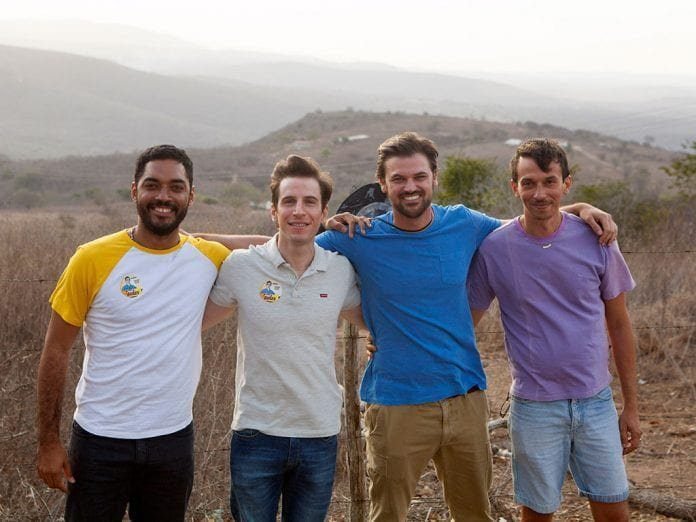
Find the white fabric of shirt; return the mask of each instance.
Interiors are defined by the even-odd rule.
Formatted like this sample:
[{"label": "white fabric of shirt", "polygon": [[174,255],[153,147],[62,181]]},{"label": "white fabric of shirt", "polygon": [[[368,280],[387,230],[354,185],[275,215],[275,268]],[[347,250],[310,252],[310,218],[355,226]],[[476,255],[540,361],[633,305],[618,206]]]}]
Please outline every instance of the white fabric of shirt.
[{"label": "white fabric of shirt", "polygon": [[223,264],[210,296],[211,300],[219,306],[231,307],[237,305],[238,319],[235,408],[232,426],[234,430],[257,429],[269,435],[289,437],[323,437],[338,434],[343,392],[336,379],[334,359],[337,323],[340,312],[361,304],[354,270],[347,259],[315,245],[315,256],[307,270],[298,278],[279,252],[275,237],[263,245],[234,251]]},{"label": "white fabric of shirt", "polygon": [[177,246],[165,251],[149,250],[133,242],[124,230],[81,246],[66,268],[51,298],[52,307],[66,321],[77,326],[82,324],[86,349],[82,374],[75,392],[76,406],[74,418],[86,431],[102,436],[126,439],[138,439],[174,433],[192,422],[192,403],[201,372],[201,323],[207,297],[216,277],[218,268],[229,251],[221,245],[183,236]]}]

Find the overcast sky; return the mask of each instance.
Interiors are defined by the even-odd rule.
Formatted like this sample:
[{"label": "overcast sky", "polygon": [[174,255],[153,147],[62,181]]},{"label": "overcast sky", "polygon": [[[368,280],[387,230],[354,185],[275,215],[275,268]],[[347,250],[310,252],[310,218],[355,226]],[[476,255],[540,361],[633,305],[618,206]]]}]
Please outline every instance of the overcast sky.
[{"label": "overcast sky", "polygon": [[340,62],[365,61],[386,63],[409,68],[446,71],[531,72],[567,71],[637,73],[696,76],[696,0],[669,0],[646,2],[638,0],[588,0],[571,2],[560,0],[451,0],[356,0],[337,2],[329,0],[272,0],[239,2],[231,0],[65,0],[55,1],[23,0],[3,3],[0,19],[74,19],[125,24],[175,36],[208,47],[265,51],[306,55]]}]

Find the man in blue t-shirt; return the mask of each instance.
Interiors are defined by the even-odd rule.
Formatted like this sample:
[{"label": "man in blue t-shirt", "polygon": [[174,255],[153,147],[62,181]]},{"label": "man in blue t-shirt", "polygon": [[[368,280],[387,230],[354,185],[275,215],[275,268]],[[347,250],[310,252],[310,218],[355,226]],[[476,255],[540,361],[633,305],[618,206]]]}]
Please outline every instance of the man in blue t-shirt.
[{"label": "man in blue t-shirt", "polygon": [[[318,236],[318,245],[343,254],[351,261],[360,277],[364,318],[378,349],[366,369],[361,388],[361,399],[368,403],[365,418],[370,486],[370,520],[404,520],[419,478],[430,458],[434,461],[453,520],[492,521],[488,497],[492,468],[487,426],[488,408],[485,392],[486,379],[475,341],[465,282],[472,256],[483,241],[501,222],[461,205],[442,207],[431,203],[437,180],[437,149],[431,141],[414,133],[403,133],[386,140],[378,149],[377,178],[394,210],[375,219],[367,231],[352,238],[335,230]],[[583,211],[583,218],[601,233],[603,243],[613,238],[615,229],[608,215],[583,203],[564,208],[571,212]],[[601,220],[605,233],[594,221],[595,216]],[[328,226],[342,228],[335,218]]]}]

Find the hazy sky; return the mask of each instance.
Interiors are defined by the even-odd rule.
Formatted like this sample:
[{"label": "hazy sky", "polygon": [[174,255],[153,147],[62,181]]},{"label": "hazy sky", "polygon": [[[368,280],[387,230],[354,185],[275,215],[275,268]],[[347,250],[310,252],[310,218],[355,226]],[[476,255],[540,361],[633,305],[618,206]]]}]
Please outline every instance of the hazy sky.
[{"label": "hazy sky", "polygon": [[276,0],[254,1],[208,0],[67,0],[55,1],[24,0],[3,3],[0,18],[75,19],[125,24],[172,35],[208,47],[222,47],[309,55],[334,61],[372,61],[419,69],[455,71],[547,72],[566,71],[677,74],[696,76],[696,0],[668,0],[645,2],[638,0],[578,0],[571,2],[559,0],[478,0],[426,0],[355,0],[339,2],[328,0]]}]

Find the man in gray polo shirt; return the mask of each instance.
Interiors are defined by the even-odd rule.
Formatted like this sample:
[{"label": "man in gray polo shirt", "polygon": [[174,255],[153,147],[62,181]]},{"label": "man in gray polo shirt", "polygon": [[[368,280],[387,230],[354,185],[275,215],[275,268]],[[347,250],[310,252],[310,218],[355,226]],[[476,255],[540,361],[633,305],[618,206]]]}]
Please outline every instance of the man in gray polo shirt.
[{"label": "man in gray polo shirt", "polygon": [[222,320],[236,307],[238,314],[236,392],[230,457],[232,488],[230,504],[235,519],[259,522],[275,521],[280,496],[284,521],[324,521],[330,501],[334,475],[342,396],[335,374],[334,359],[336,326],[340,314],[358,325],[362,323],[359,293],[353,268],[346,258],[316,246],[313,239],[327,214],[327,206],[332,190],[332,180],[313,160],[293,155],[275,165],[271,180],[272,202],[271,214],[279,232],[263,245],[233,252],[223,264],[209,299],[203,322],[204,329]]}]

